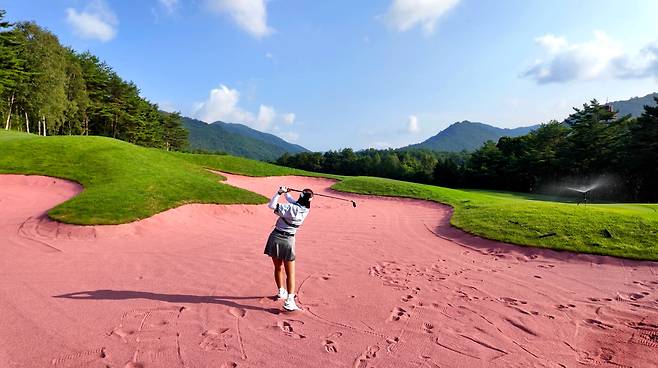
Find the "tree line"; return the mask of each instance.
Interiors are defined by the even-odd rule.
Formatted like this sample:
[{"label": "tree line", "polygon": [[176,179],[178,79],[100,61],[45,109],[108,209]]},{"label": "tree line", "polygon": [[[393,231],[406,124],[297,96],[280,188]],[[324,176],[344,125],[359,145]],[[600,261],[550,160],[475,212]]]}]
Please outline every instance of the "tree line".
[{"label": "tree line", "polygon": [[314,152],[305,152],[292,155],[287,153],[282,156],[275,162],[280,165],[318,172],[334,174],[376,176],[422,183],[432,183],[434,179],[434,171],[437,163],[444,159],[453,162],[463,163],[467,156],[467,153],[438,152],[422,149],[395,150],[391,149],[384,150],[368,149],[356,152],[349,147],[338,151],[328,151],[324,153]]},{"label": "tree line", "polygon": [[141,97],[138,87],[132,82],[125,81],[107,64],[89,52],[79,53],[68,47],[62,46],[55,35],[33,22],[21,22],[14,24],[4,21],[5,11],[0,9],[0,106],[5,130],[13,129],[43,135],[98,135],[112,137],[144,146],[178,150],[187,146],[187,131],[183,128],[180,113],[162,113],[157,105]]},{"label": "tree line", "polygon": [[320,153],[304,153],[282,156],[276,163],[287,166],[321,172],[349,175],[370,175],[454,187],[477,188],[536,193],[567,194],[569,187],[585,187],[597,182],[603,184],[596,189],[597,198],[631,201],[658,201],[658,107],[645,106],[644,114],[636,119],[630,116],[619,116],[608,106],[594,100],[575,110],[564,122],[551,121],[526,135],[512,138],[503,136],[498,142],[489,141],[472,153],[441,153],[422,151],[392,150],[377,150],[371,149],[355,152],[350,149]]}]

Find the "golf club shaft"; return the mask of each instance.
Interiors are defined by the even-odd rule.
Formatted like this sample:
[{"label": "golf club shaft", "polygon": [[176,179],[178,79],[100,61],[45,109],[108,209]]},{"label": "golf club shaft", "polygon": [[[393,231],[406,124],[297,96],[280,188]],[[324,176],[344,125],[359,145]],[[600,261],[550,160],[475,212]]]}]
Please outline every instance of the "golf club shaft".
[{"label": "golf club shaft", "polygon": [[[351,200],[343,198],[327,195],[319,194],[315,193],[312,195],[316,196],[325,197],[334,199],[339,200],[353,202],[351,203],[355,204],[355,202]],[[291,188],[287,188],[290,190],[288,191],[299,192],[304,192],[301,190]]]}]

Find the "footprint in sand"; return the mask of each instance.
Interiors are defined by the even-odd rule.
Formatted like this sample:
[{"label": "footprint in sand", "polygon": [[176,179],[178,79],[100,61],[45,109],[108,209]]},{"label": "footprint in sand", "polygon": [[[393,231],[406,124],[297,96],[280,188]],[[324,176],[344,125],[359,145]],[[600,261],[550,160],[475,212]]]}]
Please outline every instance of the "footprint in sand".
[{"label": "footprint in sand", "polygon": [[613,326],[600,321],[595,319],[586,319],[583,321],[589,325],[597,327],[603,329],[611,329],[614,327]]},{"label": "footprint in sand", "polygon": [[390,353],[394,352],[400,342],[400,338],[396,336],[397,337],[390,337],[386,339],[386,343],[388,344],[386,348],[387,352]]},{"label": "footprint in sand", "polygon": [[434,329],[434,325],[432,323],[428,322],[424,322],[422,328],[423,333],[432,334]]},{"label": "footprint in sand", "polygon": [[337,344],[334,340],[335,340],[342,336],[342,332],[336,332],[332,334],[331,334],[324,339],[323,341],[323,345],[326,351],[330,353],[338,353]]},{"label": "footprint in sand", "polygon": [[230,334],[228,334],[229,328],[223,328],[216,330],[207,330],[200,335],[204,338],[199,345],[203,349],[206,351],[225,351],[229,350],[228,341],[234,337]]},{"label": "footprint in sand", "polygon": [[573,304],[566,304],[568,305],[561,304],[557,304],[559,305],[555,305],[555,308],[559,310],[564,311],[569,309],[577,307]]},{"label": "footprint in sand", "polygon": [[225,362],[219,367],[222,368],[237,368],[238,366],[239,365],[235,362]]},{"label": "footprint in sand", "polygon": [[578,351],[577,361],[582,364],[592,366],[612,366],[622,368],[632,368],[629,366],[625,365],[615,362],[617,353],[615,350],[607,348],[602,347],[594,351]]},{"label": "footprint in sand", "polygon": [[411,295],[407,295],[403,297],[402,296],[401,301],[405,302],[409,302],[410,300],[414,299],[414,296]]},{"label": "footprint in sand", "polygon": [[629,297],[632,300],[638,300],[643,298],[646,296],[650,295],[650,293],[645,291],[644,292],[634,293],[630,294]]},{"label": "footprint in sand", "polygon": [[395,307],[390,315],[388,320],[391,321],[398,321],[403,318],[409,318],[410,314],[404,309],[399,307]]},{"label": "footprint in sand", "polygon": [[51,364],[56,367],[61,368],[70,367],[93,366],[97,365],[102,366],[102,364],[107,355],[105,348],[100,348],[98,349],[78,352],[60,356],[51,360]]},{"label": "footprint in sand", "polygon": [[294,325],[303,325],[304,323],[303,321],[295,320],[283,320],[277,322],[276,327],[286,335],[292,337],[296,339],[303,339],[307,336],[300,334],[296,333]]},{"label": "footprint in sand", "polygon": [[527,304],[527,302],[526,301],[518,300],[514,298],[506,297],[503,297],[499,298],[499,300],[506,304],[514,306],[516,306],[520,304],[523,305]]},{"label": "footprint in sand", "polygon": [[654,348],[658,348],[658,331],[653,332],[646,332],[634,333],[630,341],[633,343],[643,345]]},{"label": "footprint in sand", "polygon": [[380,349],[378,345],[369,346],[364,353],[361,354],[355,361],[353,365],[354,368],[364,368],[368,367],[370,361],[376,358],[377,354]]},{"label": "footprint in sand", "polygon": [[432,368],[441,368],[441,366],[440,366],[435,362],[433,360],[430,356],[424,356],[424,355],[420,357],[423,361],[422,366]]},{"label": "footprint in sand", "polygon": [[128,364],[132,364],[131,367],[152,366],[178,366],[181,360],[179,340],[180,336],[177,326],[177,322],[186,307],[165,307],[151,309],[131,310],[123,314],[120,324],[110,334],[118,337],[135,351],[133,358]]}]

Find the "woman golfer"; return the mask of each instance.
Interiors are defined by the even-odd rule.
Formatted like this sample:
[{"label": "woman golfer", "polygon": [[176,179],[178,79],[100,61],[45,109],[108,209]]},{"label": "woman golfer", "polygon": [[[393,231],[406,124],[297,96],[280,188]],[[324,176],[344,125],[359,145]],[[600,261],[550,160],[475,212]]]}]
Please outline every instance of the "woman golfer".
[{"label": "woman golfer", "polygon": [[[278,290],[278,298],[285,300],[283,308],[289,311],[300,310],[295,301],[295,235],[297,231],[310,211],[310,203],[314,193],[309,189],[305,189],[301,192],[300,197],[296,200],[288,193],[289,189],[282,185],[267,206],[279,217],[276,222],[274,230],[270,234],[265,247],[264,254],[269,255],[272,259],[274,266],[274,277]],[[285,193],[288,203],[278,203],[280,195]],[[286,288],[283,287],[283,273],[284,267],[286,274]]]}]

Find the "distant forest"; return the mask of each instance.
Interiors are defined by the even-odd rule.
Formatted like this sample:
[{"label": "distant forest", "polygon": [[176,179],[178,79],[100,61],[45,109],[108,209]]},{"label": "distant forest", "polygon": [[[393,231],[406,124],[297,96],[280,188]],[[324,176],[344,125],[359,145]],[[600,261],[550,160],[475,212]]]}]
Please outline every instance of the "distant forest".
[{"label": "distant forest", "polygon": [[355,152],[350,149],[320,153],[302,153],[294,155],[284,155],[277,160],[277,164],[320,172],[349,175],[370,175],[452,187],[477,188],[537,193],[555,193],[568,187],[578,187],[597,182],[603,184],[593,192],[598,198],[631,201],[658,201],[658,107],[645,106],[643,115],[636,119],[626,116],[618,116],[607,106],[594,100],[576,109],[565,122],[550,121],[526,135],[513,138],[504,137],[495,142],[489,141],[472,153],[442,153],[408,150],[367,150]]},{"label": "distant forest", "polygon": [[32,22],[9,23],[4,21],[5,11],[0,10],[0,102],[0,111],[2,115],[4,128],[46,135],[96,135],[112,137],[140,145],[165,149],[179,150],[187,146],[187,132],[182,126],[180,114],[161,113],[157,105],[141,97],[138,88],[134,83],[124,81],[111,67],[89,52],[78,53],[70,48],[62,46],[55,35]]}]

